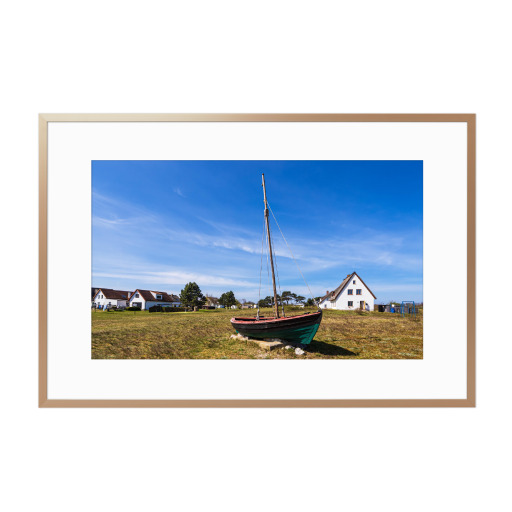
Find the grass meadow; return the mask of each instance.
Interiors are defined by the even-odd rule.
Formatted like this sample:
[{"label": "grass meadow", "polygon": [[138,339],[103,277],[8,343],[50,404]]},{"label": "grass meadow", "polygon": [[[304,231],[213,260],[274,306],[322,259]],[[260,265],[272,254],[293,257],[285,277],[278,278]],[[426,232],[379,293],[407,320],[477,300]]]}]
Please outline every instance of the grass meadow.
[{"label": "grass meadow", "polygon": [[[121,312],[92,312],[92,359],[99,359],[333,359],[421,359],[423,355],[423,320],[422,311],[415,317],[403,317],[399,314],[371,312],[324,310],[322,323],[315,337],[303,355],[296,355],[294,350],[278,349],[268,352],[254,343],[229,338],[235,332],[230,323],[230,318],[234,316],[255,316],[255,310],[225,310],[219,309],[194,312],[157,313],[125,311]],[[271,309],[260,311],[266,316],[271,316]],[[290,315],[303,313],[294,311]]]}]

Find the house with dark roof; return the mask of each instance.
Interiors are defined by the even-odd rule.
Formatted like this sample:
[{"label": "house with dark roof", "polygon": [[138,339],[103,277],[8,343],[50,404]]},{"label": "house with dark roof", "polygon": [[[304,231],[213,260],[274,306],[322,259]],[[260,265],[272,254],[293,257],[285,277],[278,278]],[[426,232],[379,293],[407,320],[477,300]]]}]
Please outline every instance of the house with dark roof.
[{"label": "house with dark roof", "polygon": [[96,292],[92,299],[92,306],[98,308],[105,309],[114,307],[118,308],[122,308],[127,307],[128,301],[130,295],[130,291],[125,291],[103,288],[99,288]]},{"label": "house with dark roof", "polygon": [[373,311],[376,297],[373,293],[355,271],[345,277],[341,284],[332,292],[327,291],[325,295],[319,301],[320,308],[325,309],[352,310],[359,309]]},{"label": "house with dark roof", "polygon": [[136,289],[129,297],[129,303],[130,307],[140,307],[142,310],[146,310],[153,306],[172,307],[179,307],[181,304],[179,297],[175,295],[166,293],[166,292]]}]

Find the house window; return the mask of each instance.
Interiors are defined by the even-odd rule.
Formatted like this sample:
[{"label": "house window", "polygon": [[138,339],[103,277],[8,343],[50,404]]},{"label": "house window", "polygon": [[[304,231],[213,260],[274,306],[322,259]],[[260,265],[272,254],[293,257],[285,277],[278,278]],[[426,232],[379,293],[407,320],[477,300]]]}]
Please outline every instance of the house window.
[{"label": "house window", "polygon": [[356,284],[356,280],[353,280],[353,284],[355,285]]},{"label": "house window", "polygon": [[353,295],[353,291],[354,290],[350,289],[347,291],[348,295]]},{"label": "house window", "polygon": [[356,291],[356,295],[360,295],[362,294],[362,290],[361,289],[357,289]]},{"label": "house window", "polygon": [[157,300],[162,300],[162,295],[157,294],[156,296]]},{"label": "house window", "polygon": [[348,307],[353,307],[353,301],[348,301]]},{"label": "house window", "polygon": [[135,298],[139,298],[139,294],[137,292],[135,295]]}]

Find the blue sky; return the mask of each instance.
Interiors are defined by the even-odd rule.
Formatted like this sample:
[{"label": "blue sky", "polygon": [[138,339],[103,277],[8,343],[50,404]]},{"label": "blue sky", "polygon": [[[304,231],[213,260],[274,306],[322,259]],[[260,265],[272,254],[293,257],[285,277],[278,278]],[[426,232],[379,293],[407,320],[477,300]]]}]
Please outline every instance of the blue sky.
[{"label": "blue sky", "polygon": [[[408,300],[422,301],[423,205],[423,166],[421,161],[92,161],[92,286],[129,290],[139,288],[178,293],[188,281],[196,281],[204,293],[217,296],[232,289],[238,299],[258,300],[259,292],[264,206],[260,174],[265,173],[268,201],[314,295],[322,295],[338,286],[347,274],[356,271],[377,297],[377,302]],[[279,276],[281,288],[308,297],[309,293],[271,216]],[[270,294],[266,264],[264,260],[261,297]]]}]

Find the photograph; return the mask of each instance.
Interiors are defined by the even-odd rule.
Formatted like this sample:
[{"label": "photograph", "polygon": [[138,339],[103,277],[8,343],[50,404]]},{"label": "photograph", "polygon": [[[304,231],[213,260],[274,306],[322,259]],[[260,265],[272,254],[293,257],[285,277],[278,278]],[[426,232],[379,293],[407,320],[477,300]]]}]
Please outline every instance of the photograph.
[{"label": "photograph", "polygon": [[423,160],[224,160],[165,161],[161,160],[95,160],[91,162],[92,181],[91,359],[423,359]]}]

